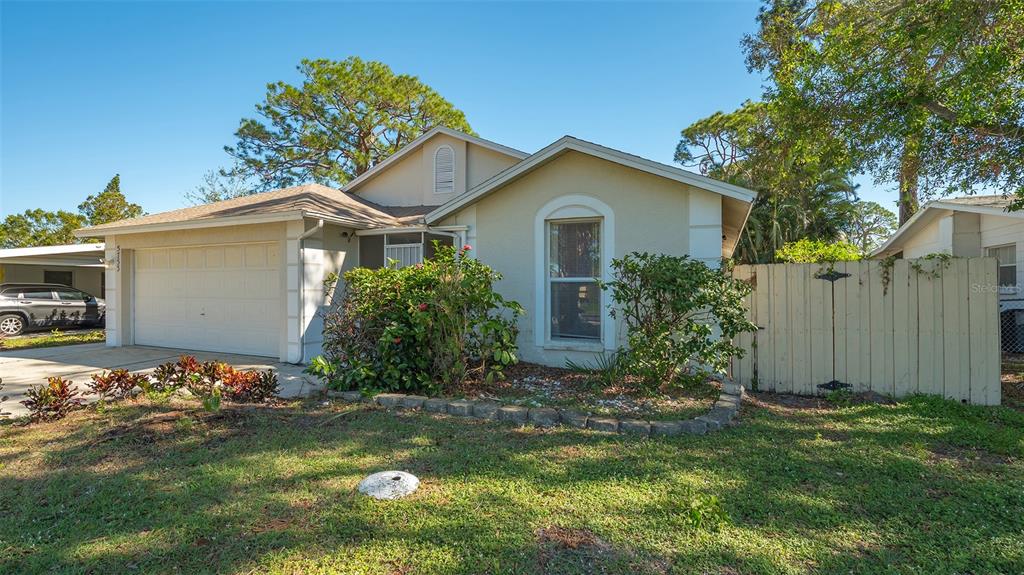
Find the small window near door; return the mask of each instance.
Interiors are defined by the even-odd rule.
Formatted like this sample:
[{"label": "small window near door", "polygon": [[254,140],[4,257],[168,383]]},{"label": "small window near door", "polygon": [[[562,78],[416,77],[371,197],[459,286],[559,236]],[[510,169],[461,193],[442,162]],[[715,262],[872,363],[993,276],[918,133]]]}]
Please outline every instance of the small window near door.
[{"label": "small window near door", "polygon": [[986,250],[988,257],[995,257],[998,261],[998,283],[1000,288],[1013,288],[1017,287],[1017,275],[1016,244],[1005,245],[1005,246],[990,247]]},{"label": "small window near door", "polygon": [[550,320],[550,335],[551,339],[601,340],[601,294],[597,279],[600,275],[601,255],[600,221],[589,220],[585,221],[552,221],[548,223],[548,289]]},{"label": "small window near door", "polygon": [[71,286],[73,281],[73,272],[69,271],[62,271],[44,270],[44,283],[58,284],[67,286]]}]

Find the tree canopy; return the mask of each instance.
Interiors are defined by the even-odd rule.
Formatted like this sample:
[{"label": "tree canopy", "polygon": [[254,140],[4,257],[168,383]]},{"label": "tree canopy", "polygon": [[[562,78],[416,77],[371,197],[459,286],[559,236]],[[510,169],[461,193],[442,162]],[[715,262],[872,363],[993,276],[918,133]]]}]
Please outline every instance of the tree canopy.
[{"label": "tree canopy", "polygon": [[8,215],[0,224],[0,248],[13,248],[69,244],[82,242],[72,234],[78,228],[106,223],[127,218],[138,217],[144,213],[140,205],[129,203],[120,189],[120,175],[115,175],[100,194],[88,196],[78,207],[78,213],[61,210],[53,212],[41,209],[31,209],[19,214]]},{"label": "tree canopy", "polygon": [[78,206],[79,211],[88,225],[93,226],[120,220],[138,217],[144,213],[140,205],[128,202],[125,196],[120,189],[120,175],[116,173],[100,194],[88,196],[85,201]]},{"label": "tree canopy", "polygon": [[764,97],[785,114],[813,118],[823,137],[834,137],[845,144],[855,171],[870,171],[879,183],[898,182],[900,223],[905,221],[918,209],[920,196],[975,192],[981,189],[1015,192],[1024,203],[1024,45],[1024,9],[1019,0],[964,1],[934,0],[767,0],[758,19],[760,30],[744,39],[749,69],[768,73],[770,81]]},{"label": "tree canopy", "polygon": [[[224,149],[237,162],[233,168],[220,171],[223,177],[247,181],[248,186],[227,186],[231,194],[248,193],[310,182],[338,187],[368,170],[426,131],[436,126],[444,126],[469,133],[471,129],[463,113],[415,76],[395,73],[383,63],[351,57],[341,62],[323,59],[303,60],[297,68],[305,79],[299,87],[283,82],[268,84],[265,101],[255,106],[260,118],[243,118],[236,133],[237,143]],[[206,194],[199,190],[199,198]]]},{"label": "tree canopy", "polygon": [[756,190],[759,194],[740,239],[735,255],[737,260],[748,263],[775,262],[775,254],[784,244],[806,237],[835,240],[844,238],[856,198],[855,187],[850,180],[850,166],[843,143],[835,138],[818,137],[813,127],[800,123],[809,119],[792,116],[780,116],[778,108],[769,102],[748,102],[732,113],[717,113],[696,122],[682,131],[675,158],[684,165],[698,168],[703,174]]}]

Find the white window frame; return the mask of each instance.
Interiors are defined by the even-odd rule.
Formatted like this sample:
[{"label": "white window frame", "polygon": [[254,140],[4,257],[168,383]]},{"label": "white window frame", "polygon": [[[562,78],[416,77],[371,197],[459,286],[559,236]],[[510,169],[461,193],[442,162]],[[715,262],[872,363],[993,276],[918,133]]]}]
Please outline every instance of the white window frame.
[{"label": "white window frame", "polygon": [[[605,290],[600,290],[601,322],[601,340],[573,339],[552,339],[551,334],[551,314],[549,266],[550,248],[549,223],[563,221],[600,221],[600,277],[595,279],[606,282],[611,280],[611,260],[614,253],[615,224],[614,213],[608,205],[594,197],[582,195],[567,195],[556,198],[548,203],[537,212],[534,226],[535,290],[535,309],[542,312],[535,315],[534,337],[536,345],[547,349],[572,350],[597,352],[616,349],[615,328],[610,312],[610,297]],[[559,278],[563,280],[583,282],[594,280],[590,278]]]},{"label": "white window frame", "polygon": [[[1018,292],[1019,286],[1017,263],[1017,250],[1018,248],[1016,243],[1008,243],[992,246],[988,246],[984,249],[987,257],[996,257],[993,253],[1003,248],[1013,247],[1014,251],[1014,262],[1011,264],[1004,263],[997,258],[997,286],[1000,294],[1014,294]],[[1013,285],[998,285],[999,271],[1005,267],[1014,267],[1014,281]]]},{"label": "white window frame", "polygon": [[[457,170],[456,166],[457,162],[455,151],[450,145],[445,144],[438,147],[435,151],[433,157],[433,177],[432,184],[434,193],[440,195],[453,194],[456,190],[456,174]],[[446,148],[451,154],[451,191],[438,191],[437,171],[438,165],[438,154]]]}]

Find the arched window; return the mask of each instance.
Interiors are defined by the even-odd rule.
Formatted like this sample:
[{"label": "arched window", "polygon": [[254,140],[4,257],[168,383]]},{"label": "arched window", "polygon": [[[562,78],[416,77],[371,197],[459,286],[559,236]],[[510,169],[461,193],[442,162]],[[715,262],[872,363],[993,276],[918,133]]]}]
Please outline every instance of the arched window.
[{"label": "arched window", "polygon": [[596,198],[580,195],[567,195],[553,200],[537,212],[535,219],[536,300],[535,332],[537,344],[565,348],[615,348],[614,329],[608,309],[608,297],[600,288],[600,281],[610,281],[610,261],[614,252],[614,215],[611,208]]},{"label": "arched window", "polygon": [[440,194],[455,192],[455,154],[453,149],[447,145],[443,145],[436,150],[434,158],[434,192]]}]

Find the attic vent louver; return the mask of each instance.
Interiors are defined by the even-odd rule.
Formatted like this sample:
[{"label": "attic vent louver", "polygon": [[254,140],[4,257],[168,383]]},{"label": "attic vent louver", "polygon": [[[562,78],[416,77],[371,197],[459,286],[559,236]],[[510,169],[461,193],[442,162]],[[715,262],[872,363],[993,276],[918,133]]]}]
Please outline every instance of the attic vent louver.
[{"label": "attic vent louver", "polygon": [[440,194],[454,192],[455,157],[453,149],[449,146],[445,145],[438,148],[435,153],[434,164],[434,192]]}]

